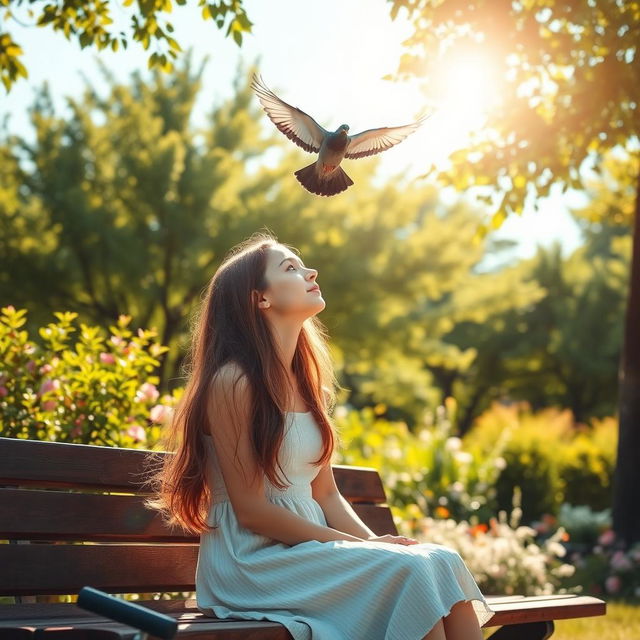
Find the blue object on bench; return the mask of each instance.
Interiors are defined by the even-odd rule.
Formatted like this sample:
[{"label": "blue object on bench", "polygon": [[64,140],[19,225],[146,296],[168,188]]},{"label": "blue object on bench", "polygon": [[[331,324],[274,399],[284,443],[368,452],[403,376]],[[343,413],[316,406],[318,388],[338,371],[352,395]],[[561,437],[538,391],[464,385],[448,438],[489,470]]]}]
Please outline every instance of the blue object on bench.
[{"label": "blue object on bench", "polygon": [[175,619],[142,606],[116,597],[86,585],[80,590],[77,601],[77,605],[82,608],[111,619],[131,626],[164,640],[172,640],[177,631],[178,623]]}]

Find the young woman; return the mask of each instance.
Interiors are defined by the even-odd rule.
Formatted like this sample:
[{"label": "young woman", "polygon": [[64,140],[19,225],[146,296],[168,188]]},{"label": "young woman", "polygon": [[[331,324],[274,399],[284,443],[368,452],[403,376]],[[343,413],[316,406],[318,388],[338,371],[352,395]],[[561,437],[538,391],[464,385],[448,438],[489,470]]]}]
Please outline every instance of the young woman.
[{"label": "young woman", "polygon": [[325,326],[315,317],[325,306],[315,269],[307,267],[296,253],[267,233],[256,234],[231,250],[211,280],[193,331],[188,382],[169,433],[168,448],[176,453],[154,478],[157,495],[147,504],[160,510],[169,522],[201,535],[196,578],[197,607],[205,615],[281,622],[296,640],[481,640],[480,625],[493,615],[458,553],[443,546],[392,535],[378,536],[361,521],[336,487],[330,464],[336,440],[329,415],[335,404],[336,381],[329,356]]}]

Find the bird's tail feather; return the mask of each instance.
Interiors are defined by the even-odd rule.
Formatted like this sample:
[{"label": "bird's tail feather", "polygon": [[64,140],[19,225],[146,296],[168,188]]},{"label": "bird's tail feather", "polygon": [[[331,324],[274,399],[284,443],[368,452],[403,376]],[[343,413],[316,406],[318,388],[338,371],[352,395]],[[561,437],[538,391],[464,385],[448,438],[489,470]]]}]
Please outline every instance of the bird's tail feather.
[{"label": "bird's tail feather", "polygon": [[354,183],[342,168],[338,166],[333,172],[324,176],[319,175],[317,161],[295,172],[295,175],[299,182],[309,191],[318,195],[325,196],[332,196],[345,190]]}]

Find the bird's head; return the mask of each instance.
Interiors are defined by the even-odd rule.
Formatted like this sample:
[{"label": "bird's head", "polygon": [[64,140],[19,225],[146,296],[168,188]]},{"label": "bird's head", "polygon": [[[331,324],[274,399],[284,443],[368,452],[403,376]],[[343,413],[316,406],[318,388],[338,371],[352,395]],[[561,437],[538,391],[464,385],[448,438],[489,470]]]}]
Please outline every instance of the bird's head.
[{"label": "bird's head", "polygon": [[342,135],[348,135],[349,125],[346,124],[342,124],[339,128],[338,132]]}]

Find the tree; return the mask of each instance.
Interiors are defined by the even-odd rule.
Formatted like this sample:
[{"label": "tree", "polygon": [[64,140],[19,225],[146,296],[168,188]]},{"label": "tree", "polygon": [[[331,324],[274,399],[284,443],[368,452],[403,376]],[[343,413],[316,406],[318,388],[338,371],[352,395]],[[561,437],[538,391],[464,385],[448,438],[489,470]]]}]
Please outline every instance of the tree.
[{"label": "tree", "polygon": [[[490,225],[498,228],[507,215],[522,212],[527,195],[546,196],[553,184],[581,188],[580,168],[586,159],[593,159],[598,172],[604,153],[616,147],[625,147],[640,135],[640,82],[637,44],[640,40],[640,3],[636,1],[585,0],[444,0],[438,3],[416,3],[410,0],[390,0],[392,18],[403,8],[414,22],[414,32],[406,42],[408,52],[401,59],[396,77],[422,77],[427,87],[438,66],[443,66],[447,47],[490,51],[504,76],[503,101],[492,109],[486,128],[468,148],[451,155],[452,168],[437,175],[442,182],[463,189],[476,185],[489,185],[502,197]],[[640,172],[637,147],[628,147],[636,183],[631,274],[619,375],[619,445],[614,490],[613,520],[616,534],[628,543],[640,539],[640,510],[637,506],[636,486],[640,486],[640,290]],[[602,211],[603,220],[624,213],[608,207]],[[488,225],[481,225],[479,235],[487,233]]]},{"label": "tree", "polygon": [[[114,23],[112,11],[116,3],[121,14],[125,9],[115,0],[57,0],[53,2],[29,0],[26,16],[21,13],[22,4],[28,4],[23,0],[0,0],[0,12],[4,6],[3,20],[12,20],[24,25],[23,19],[33,26],[50,27],[57,31],[62,31],[68,40],[76,39],[81,47],[94,46],[99,50],[109,47],[116,52],[121,44],[125,49],[130,41],[140,42],[146,51],[154,42],[156,50],[150,54],[148,61],[149,68],[157,67],[168,72],[174,67],[171,58],[176,58],[181,49],[180,45],[171,35],[174,30],[170,22],[161,22],[164,13],[171,13],[174,6],[174,0],[135,0],[137,12],[130,11],[130,23],[121,30]],[[252,24],[248,18],[240,0],[198,0],[202,18],[214,20],[219,29],[226,29],[225,36],[232,36],[237,44],[241,46],[243,33],[251,31]],[[24,54],[20,44],[14,41],[11,33],[0,26],[0,79],[8,92],[20,77],[28,78],[28,71],[19,58]],[[129,9],[134,4],[134,0],[123,0],[122,6]],[[188,0],[175,0],[176,5],[185,5]]]}]

